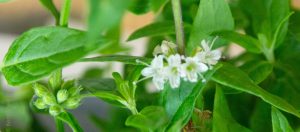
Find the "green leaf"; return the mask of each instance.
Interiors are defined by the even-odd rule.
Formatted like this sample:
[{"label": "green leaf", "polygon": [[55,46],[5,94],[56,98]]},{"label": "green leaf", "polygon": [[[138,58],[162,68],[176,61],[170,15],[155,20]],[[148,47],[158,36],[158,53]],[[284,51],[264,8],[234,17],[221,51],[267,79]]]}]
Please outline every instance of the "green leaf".
[{"label": "green leaf", "polygon": [[[146,26],[141,28],[137,30],[129,36],[128,41],[134,40],[139,38],[151,36],[151,37],[156,36],[172,35],[175,34],[175,27],[174,22],[170,21],[164,21],[162,22],[158,22],[147,25]],[[191,26],[187,24],[185,24],[184,27],[186,32],[189,32]]]},{"label": "green leaf", "polygon": [[258,84],[265,80],[272,72],[273,70],[273,65],[266,61],[249,61],[251,62],[247,62],[240,68],[248,74],[251,79],[256,84]]},{"label": "green leaf", "polygon": [[216,90],[214,103],[213,118],[213,132],[249,132],[251,131],[247,128],[238,124],[232,116],[229,109],[226,99],[224,95],[221,87],[217,86]]},{"label": "green leaf", "polygon": [[243,47],[248,51],[254,53],[261,53],[260,45],[258,40],[254,38],[250,37],[252,36],[245,35],[232,31],[220,31],[222,32],[218,32],[214,33],[214,35],[219,36],[222,38],[226,39],[227,40],[235,43]]},{"label": "green leaf", "polygon": [[157,12],[158,11],[165,6],[165,4],[170,0],[150,0],[151,7],[154,12]]},{"label": "green leaf", "polygon": [[83,78],[78,80],[78,84],[89,91],[89,92],[93,93],[99,91],[112,91],[116,90],[116,85],[114,80],[110,78],[100,78],[102,79],[96,78]]},{"label": "green leaf", "polygon": [[272,107],[272,120],[273,132],[294,132],[290,125],[289,125],[288,121],[282,113],[274,107]]},{"label": "green leaf", "polygon": [[[151,5],[150,0],[131,0],[130,3],[129,8],[128,6],[128,10],[135,14],[142,15],[140,14],[144,14],[150,11],[151,7]],[[159,1],[161,0],[156,0]]]},{"label": "green leaf", "polygon": [[224,64],[217,72],[216,70],[216,72],[212,78],[214,81],[225,86],[229,87],[248,93],[253,95],[259,97],[266,102],[280,109],[296,116],[300,118],[300,114],[297,109],[296,109],[286,101],[281,98],[270,93],[261,88],[254,83],[249,77],[247,77],[249,76],[239,69],[229,64],[225,63]]},{"label": "green leaf", "polygon": [[127,8],[129,4],[129,0],[89,0],[89,16],[88,25],[89,37],[92,39],[97,39],[101,34],[110,29],[116,26],[120,23],[121,19]]},{"label": "green leaf", "polygon": [[104,91],[98,91],[96,92],[91,93],[94,95],[94,96],[107,102],[110,104],[123,108],[126,108],[128,105],[127,101],[123,98],[118,95],[118,94],[114,92]]},{"label": "green leaf", "polygon": [[47,8],[55,18],[56,20],[56,24],[58,24],[59,23],[60,15],[59,11],[58,11],[53,2],[53,0],[39,0],[45,8]]},{"label": "green leaf", "polygon": [[197,14],[195,18],[189,39],[187,47],[187,53],[191,53],[194,48],[204,39],[208,37],[211,33],[218,31],[225,30],[233,30],[234,26],[234,21],[230,10],[228,5],[225,0],[201,0],[200,3]]},{"label": "green leaf", "polygon": [[68,124],[72,130],[74,132],[83,132],[83,129],[82,129],[77,121],[73,116],[73,115],[67,112],[64,112],[55,117],[56,118]]},{"label": "green leaf", "polygon": [[109,56],[102,56],[90,58],[87,58],[81,59],[81,62],[111,62],[115,61],[120,62],[127,64],[136,65],[143,65],[145,64],[139,63],[136,61],[138,60],[149,64],[151,61],[151,59],[149,58],[140,57],[134,56],[118,55],[111,55]]},{"label": "green leaf", "polygon": [[[169,129],[173,127],[173,125],[177,125],[177,127],[179,127],[183,128],[187,122],[188,122],[192,115],[196,100],[205,84],[201,80],[197,83],[192,83],[185,81],[181,81],[181,83],[179,87],[175,89],[173,89],[168,85],[167,84],[162,94],[162,98],[163,104],[169,117],[171,121],[169,125]],[[217,69],[221,67],[221,65],[216,65],[214,69],[205,74],[205,77],[207,81],[209,80],[212,75],[215,71]]]},{"label": "green leaf", "polygon": [[162,107],[156,106],[150,106],[146,107],[137,114],[132,116],[128,117],[125,123],[128,126],[130,126],[138,128],[145,131],[163,131],[166,126],[168,122],[168,118],[166,113],[164,109]]},{"label": "green leaf", "polygon": [[10,85],[18,85],[30,83],[40,79],[48,75],[54,71],[75,62],[86,55],[97,49],[104,44],[105,41],[103,40],[95,42],[88,41],[85,32],[80,31],[72,29],[60,27],[42,27],[40,28],[35,28],[28,31],[15,40],[9,49],[4,59],[3,64],[2,70],[3,74]]}]

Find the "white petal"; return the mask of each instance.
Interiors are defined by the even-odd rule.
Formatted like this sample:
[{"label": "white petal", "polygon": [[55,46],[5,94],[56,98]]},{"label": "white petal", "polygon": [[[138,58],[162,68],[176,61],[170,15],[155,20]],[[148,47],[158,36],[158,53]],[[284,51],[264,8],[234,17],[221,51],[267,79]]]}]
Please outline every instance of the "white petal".
[{"label": "white petal", "polygon": [[155,77],[152,79],[154,84],[158,90],[163,90],[165,81],[161,78],[155,78]]},{"label": "white petal", "polygon": [[197,82],[198,77],[196,72],[189,72],[187,75],[187,79],[191,82]]},{"label": "white petal", "polygon": [[179,66],[181,63],[181,58],[179,54],[175,54],[177,55],[170,55],[167,59],[169,66]]},{"label": "white petal", "polygon": [[202,63],[198,63],[198,70],[197,68],[198,72],[206,72],[208,70],[208,66]]},{"label": "white petal", "polygon": [[141,73],[143,76],[153,76],[154,72],[155,73],[154,69],[150,67],[147,67],[143,69]]},{"label": "white petal", "polygon": [[171,76],[170,78],[169,76],[169,81],[172,88],[178,88],[180,84],[180,76]]},{"label": "white petal", "polygon": [[159,67],[157,68],[162,67],[163,67],[163,60],[164,56],[162,55],[158,55],[160,56],[154,56],[156,57],[152,60],[151,65],[151,66],[155,67]]},{"label": "white petal", "polygon": [[210,51],[210,47],[209,47],[207,42],[204,40],[202,40],[201,43],[201,45],[205,52],[206,51]]},{"label": "white petal", "polygon": [[218,50],[215,50],[211,51],[211,58],[215,60],[219,60],[221,57],[221,52]]}]

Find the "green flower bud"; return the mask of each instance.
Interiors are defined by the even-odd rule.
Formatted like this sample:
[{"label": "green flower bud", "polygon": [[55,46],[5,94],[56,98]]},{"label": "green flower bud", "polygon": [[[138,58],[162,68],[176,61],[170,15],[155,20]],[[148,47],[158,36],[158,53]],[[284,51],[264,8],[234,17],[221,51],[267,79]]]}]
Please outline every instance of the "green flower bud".
[{"label": "green flower bud", "polygon": [[62,89],[58,91],[57,95],[57,99],[58,103],[61,103],[68,99],[68,91],[66,89]]},{"label": "green flower bud", "polygon": [[80,87],[71,87],[68,91],[71,97],[72,96],[76,96],[80,95],[80,91],[83,89]]},{"label": "green flower bud", "polygon": [[33,87],[36,95],[39,97],[43,97],[45,95],[49,94],[49,92],[48,88],[43,85],[39,84],[40,83],[35,83]]},{"label": "green flower bud", "polygon": [[53,105],[55,106],[51,106],[49,109],[49,112],[52,116],[56,116],[60,114],[62,111],[63,113],[63,109],[59,106],[57,105]]},{"label": "green flower bud", "polygon": [[43,109],[47,108],[47,106],[41,98],[38,98],[34,103],[35,106],[39,109]]},{"label": "green flower bud", "polygon": [[73,109],[77,108],[80,104],[81,98],[79,96],[75,96],[71,98],[70,98],[66,101],[63,103],[63,106],[67,109]]},{"label": "green flower bud", "polygon": [[58,70],[53,73],[52,74],[49,79],[49,84],[51,88],[56,89],[60,88],[63,80],[62,79],[62,75],[61,70]]},{"label": "green flower bud", "polygon": [[46,94],[48,95],[44,95],[43,98],[44,103],[48,105],[52,106],[57,104],[55,97],[51,94]]}]

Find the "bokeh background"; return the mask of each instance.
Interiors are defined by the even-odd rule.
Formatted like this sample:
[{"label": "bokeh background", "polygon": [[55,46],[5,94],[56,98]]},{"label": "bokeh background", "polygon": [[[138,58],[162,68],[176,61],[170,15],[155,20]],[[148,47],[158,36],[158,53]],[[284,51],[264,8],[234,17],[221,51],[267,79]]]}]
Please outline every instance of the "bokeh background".
[{"label": "bokeh background", "polygon": [[[0,60],[2,63],[2,60],[9,47],[15,38],[23,32],[33,27],[49,25],[54,25],[54,20],[48,12],[41,5],[38,0],[12,0],[9,2],[0,4]],[[131,49],[129,54],[139,56],[144,54],[145,43],[148,38],[144,38],[129,42],[126,42],[127,37],[135,30],[152,22],[155,18],[155,14],[150,12],[146,14],[137,16],[129,12],[127,12],[124,17],[122,23],[122,39],[125,45]],[[91,132],[99,130],[89,121],[90,114],[93,114],[101,118],[108,118],[107,114],[110,109],[107,104],[96,99],[86,99],[80,107],[72,112],[78,119],[84,130]],[[111,67],[109,71],[104,72],[102,76],[109,77],[112,71],[120,71],[122,65],[118,63],[101,64],[97,63],[76,63],[64,69],[64,78],[69,79],[77,78],[83,75],[87,69],[96,68]],[[11,107],[15,107],[20,111],[11,111],[10,114],[16,116],[16,120],[12,120],[5,117],[1,116],[1,108],[3,112],[3,107],[0,107],[0,128],[7,126],[11,126],[26,127],[27,123],[34,121],[29,117],[25,115],[31,112],[26,105],[21,103],[16,105],[11,105]],[[86,27],[87,9],[88,5],[86,0],[73,0],[70,22],[70,27],[84,30]],[[35,114],[34,117],[37,124],[38,122],[42,126],[51,131],[55,131],[53,119],[50,116],[41,114]],[[3,89],[9,94],[13,96],[18,88],[8,86],[3,78],[0,81],[4,87]],[[232,55],[239,54],[243,49],[233,44]],[[293,7],[300,9],[300,0],[292,0]],[[54,0],[58,8],[62,4],[63,0]]]}]

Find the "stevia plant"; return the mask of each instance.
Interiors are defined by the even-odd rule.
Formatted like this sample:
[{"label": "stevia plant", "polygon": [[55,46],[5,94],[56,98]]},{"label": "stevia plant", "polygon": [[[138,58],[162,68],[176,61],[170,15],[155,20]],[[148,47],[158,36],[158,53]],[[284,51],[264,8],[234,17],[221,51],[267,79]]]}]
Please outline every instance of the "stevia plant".
[{"label": "stevia plant", "polygon": [[[58,10],[52,0],[40,0],[41,4],[52,14],[56,21],[54,26],[37,27],[23,33],[13,42],[4,59],[0,70],[10,86],[20,86],[24,89],[33,89],[33,93],[25,93],[31,98],[28,104],[33,112],[41,112],[53,117],[58,131],[65,131],[64,122],[75,132],[85,131],[69,110],[78,108],[86,97],[95,97],[112,105],[110,120],[104,120],[92,114],[91,121],[103,131],[157,131],[161,132],[191,131],[240,132],[249,131],[268,132],[266,131],[282,132],[299,130],[300,106],[299,100],[300,94],[300,69],[300,46],[300,12],[292,7],[290,0],[88,0],[89,12],[86,32],[68,26],[71,4],[72,0],[64,0],[62,8]],[[143,37],[149,37],[145,57],[123,55],[130,49],[120,43],[127,43],[121,41],[121,21],[126,11],[139,15],[151,12],[155,15],[155,21],[139,29],[130,35],[127,41],[131,41]],[[64,80],[62,73],[64,67],[79,62],[115,62],[125,63],[124,73],[112,72],[112,78],[103,78],[101,73],[88,72],[83,77],[72,80]],[[0,95],[0,101],[7,103],[26,102],[26,97],[7,97],[3,91]],[[240,55],[230,57],[230,50],[233,43],[245,49]],[[98,54],[98,57],[86,58],[88,54]],[[1,106],[1,108],[9,109],[9,107]],[[155,93],[149,93],[146,89],[150,90]],[[28,131],[37,129],[32,127]]]}]

